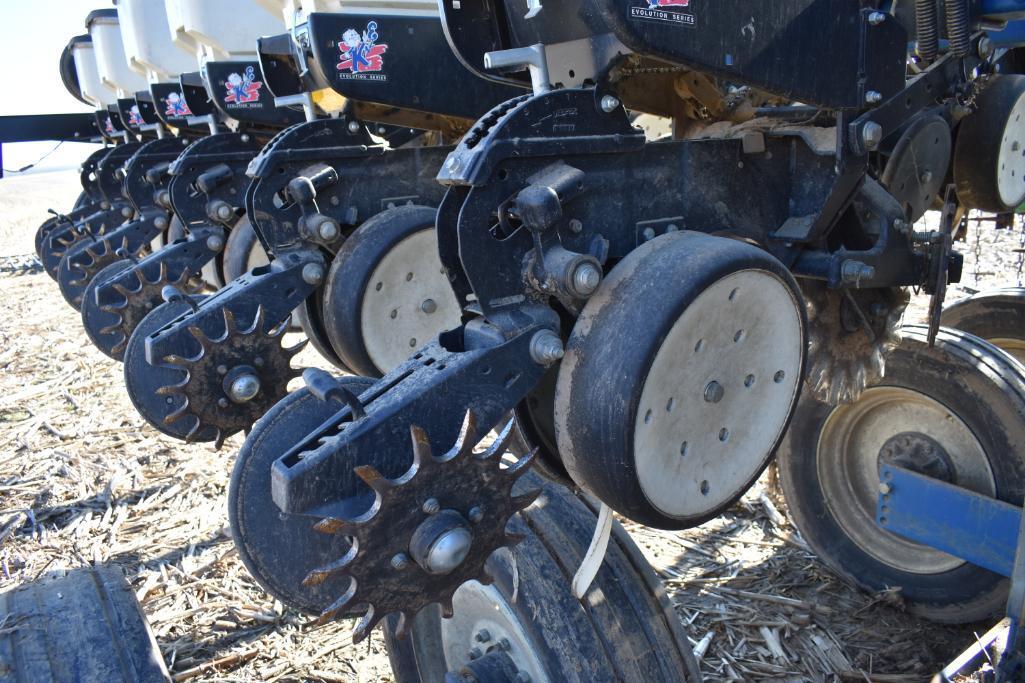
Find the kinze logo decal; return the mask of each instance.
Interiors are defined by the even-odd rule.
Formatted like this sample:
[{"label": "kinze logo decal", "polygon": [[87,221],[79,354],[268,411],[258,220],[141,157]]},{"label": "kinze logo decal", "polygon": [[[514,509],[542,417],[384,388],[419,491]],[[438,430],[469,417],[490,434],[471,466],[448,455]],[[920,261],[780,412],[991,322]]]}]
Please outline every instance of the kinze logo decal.
[{"label": "kinze logo decal", "polygon": [[233,73],[229,75],[225,84],[228,93],[224,99],[225,104],[244,105],[253,104],[259,102],[262,83],[255,80],[255,70],[253,65],[245,68],[244,74]]},{"label": "kinze logo decal", "polygon": [[182,93],[172,92],[165,99],[166,109],[165,116],[170,117],[182,117],[191,116],[192,113],[185,102]]},{"label": "kinze logo decal", "polygon": [[694,15],[679,9],[689,7],[690,0],[645,0],[647,7],[641,7],[634,6],[630,8],[630,14],[632,18],[647,21],[655,21],[673,24],[686,25],[692,25],[696,22]]},{"label": "kinze logo decal", "polygon": [[387,75],[373,72],[381,72],[383,68],[383,56],[389,45],[382,43],[377,43],[379,36],[377,32],[378,25],[376,21],[370,21],[361,35],[355,28],[349,28],[343,33],[342,40],[338,45],[341,55],[341,60],[337,66],[339,72],[339,78],[353,80],[372,80],[383,81],[387,80]]}]

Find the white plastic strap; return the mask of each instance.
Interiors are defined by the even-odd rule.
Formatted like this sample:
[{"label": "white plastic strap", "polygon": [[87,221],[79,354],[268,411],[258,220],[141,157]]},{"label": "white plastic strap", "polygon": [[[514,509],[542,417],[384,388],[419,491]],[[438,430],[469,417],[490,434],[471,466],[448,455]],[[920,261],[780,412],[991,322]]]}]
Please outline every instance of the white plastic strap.
[{"label": "white plastic strap", "polygon": [[574,596],[579,600],[583,598],[594,579],[603,561],[607,548],[610,536],[612,521],[612,509],[605,504],[601,504],[597,524],[590,544],[585,554],[584,558],[573,579],[572,586]]}]

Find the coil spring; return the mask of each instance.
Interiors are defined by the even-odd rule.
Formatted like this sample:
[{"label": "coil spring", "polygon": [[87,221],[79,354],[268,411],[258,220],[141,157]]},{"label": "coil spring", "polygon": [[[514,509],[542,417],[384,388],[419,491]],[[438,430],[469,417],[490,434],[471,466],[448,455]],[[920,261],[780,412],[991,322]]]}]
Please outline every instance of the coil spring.
[{"label": "coil spring", "polygon": [[938,45],[939,41],[938,30],[938,19],[935,0],[916,0],[915,7],[917,42],[916,51],[919,57],[928,63],[934,60],[938,54]]},{"label": "coil spring", "polygon": [[970,47],[970,33],[968,0],[946,0],[945,9],[948,39],[951,53],[962,58],[968,54]]}]

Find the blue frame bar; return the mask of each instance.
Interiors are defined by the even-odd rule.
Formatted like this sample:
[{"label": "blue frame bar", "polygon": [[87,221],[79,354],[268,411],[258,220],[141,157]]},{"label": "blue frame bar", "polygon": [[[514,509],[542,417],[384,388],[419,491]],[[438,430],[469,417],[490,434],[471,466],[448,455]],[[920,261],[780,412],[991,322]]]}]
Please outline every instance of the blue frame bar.
[{"label": "blue frame bar", "polygon": [[1021,508],[896,466],[885,465],[880,468],[880,494],[877,501],[876,520],[880,527],[905,538],[937,549],[1007,577],[1012,576],[1022,515]]}]

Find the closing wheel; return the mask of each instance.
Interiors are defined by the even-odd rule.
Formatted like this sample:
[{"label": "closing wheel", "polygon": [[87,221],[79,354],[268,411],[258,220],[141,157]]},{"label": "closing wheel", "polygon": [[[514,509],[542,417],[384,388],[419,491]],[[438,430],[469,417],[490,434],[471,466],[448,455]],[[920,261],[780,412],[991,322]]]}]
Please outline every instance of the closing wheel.
[{"label": "closing wheel", "polygon": [[1001,213],[1016,209],[1025,199],[1025,76],[1017,74],[992,75],[985,87],[976,97],[977,110],[960,122],[955,147],[953,170],[958,198],[966,207],[992,212]]},{"label": "closing wheel", "polygon": [[1020,506],[1025,488],[1025,456],[1020,447],[1025,441],[1025,369],[1003,352],[972,335],[941,327],[934,349],[928,346],[926,326],[910,325],[901,329],[902,342],[886,356],[887,377],[873,382],[854,403],[831,407],[806,396],[801,400],[778,455],[780,481],[795,525],[823,562],[839,574],[872,591],[898,586],[911,611],[935,621],[956,623],[976,621],[1003,609],[1007,598],[1007,581],[998,575],[941,552],[907,540],[879,528],[875,520],[880,463],[892,463]]},{"label": "closing wheel", "polygon": [[[252,576],[266,591],[285,604],[306,613],[320,615],[347,588],[348,578],[330,579],[319,585],[303,586],[303,580],[310,571],[345,555],[349,545],[345,536],[321,533],[314,530],[314,521],[307,517],[282,514],[271,498],[271,467],[274,461],[338,411],[343,406],[334,400],[320,401],[304,387],[285,397],[256,422],[237,457],[229,487],[228,508],[232,534],[241,559]],[[372,386],[373,380],[356,377],[338,377],[336,382],[358,396]]]},{"label": "closing wheel", "polygon": [[984,291],[970,297],[959,300],[944,308],[940,324],[967,332],[981,338],[1013,356],[1020,362],[1025,363],[1025,288],[1014,287]]},{"label": "closing wheel", "polygon": [[[582,601],[572,595],[571,580],[585,553],[596,524],[596,515],[590,507],[559,485],[547,484],[540,499],[512,520],[509,529],[526,537],[517,547],[496,552],[487,563],[496,580],[489,587],[474,581],[463,585],[453,596],[454,617],[443,619],[437,606],[423,610],[413,623],[408,639],[398,641],[390,627],[385,635],[396,683],[445,681],[445,674],[470,667],[492,653],[505,653],[512,661],[518,673],[505,678],[467,678],[458,680],[487,680],[530,681],[534,683],[620,681],[700,681],[700,675],[683,627],[653,570],[623,528],[615,522],[605,561]],[[542,481],[533,473],[524,478],[526,487],[536,488]]]},{"label": "closing wheel", "polygon": [[441,332],[459,326],[460,307],[440,262],[434,225],[437,210],[420,206],[402,206],[385,210],[366,221],[346,240],[333,262],[325,285],[324,320],[328,337],[342,362],[358,374],[377,378],[404,361],[418,348]]},{"label": "closing wheel", "polygon": [[786,428],[798,396],[805,353],[805,307],[797,284],[784,266],[766,252],[742,242],[690,232],[670,233],[643,244],[616,265],[585,307],[572,332],[558,376],[555,399],[555,427],[560,455],[572,480],[622,514],[644,524],[664,528],[687,528],[713,517],[743,494],[769,462]]}]

